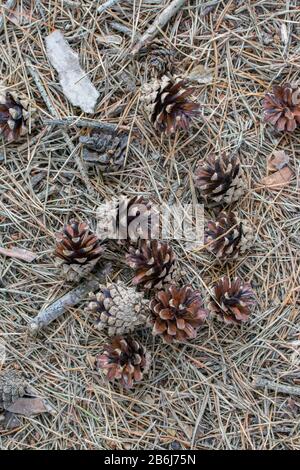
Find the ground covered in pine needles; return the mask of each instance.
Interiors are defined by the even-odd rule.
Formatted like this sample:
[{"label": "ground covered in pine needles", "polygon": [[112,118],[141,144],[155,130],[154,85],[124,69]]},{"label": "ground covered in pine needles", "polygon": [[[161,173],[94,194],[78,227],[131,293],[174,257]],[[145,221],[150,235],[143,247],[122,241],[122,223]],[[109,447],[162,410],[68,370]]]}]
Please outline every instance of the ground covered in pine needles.
[{"label": "ground covered in pine needles", "polygon": [[[97,2],[53,0],[31,2],[23,0],[14,14],[5,14],[4,29],[0,36],[0,78],[6,86],[26,95],[38,110],[39,118],[31,136],[19,143],[0,147],[0,244],[4,247],[20,247],[38,253],[37,259],[31,263],[0,256],[0,339],[6,343],[7,354],[4,366],[21,369],[38,390],[54,404],[58,414],[25,419],[16,431],[0,431],[0,448],[8,449],[299,449],[300,378],[299,283],[299,169],[300,133],[278,134],[261,122],[261,100],[272,84],[299,79],[300,10],[296,0],[235,0],[207,2],[189,0],[159,35],[162,43],[175,49],[175,72],[186,75],[195,66],[200,64],[211,70],[212,78],[208,83],[196,84],[195,96],[201,104],[201,116],[194,121],[190,134],[160,139],[139,109],[140,84],[146,80],[148,72],[142,61],[132,61],[129,52],[138,35],[144,32],[167,3],[154,0],[120,2],[104,13],[96,14]],[[255,238],[251,251],[227,265],[213,260],[202,247],[189,252],[178,240],[172,243],[185,273],[184,279],[207,296],[213,283],[224,274],[250,280],[259,300],[250,321],[241,328],[229,326],[210,320],[189,345],[165,345],[145,328],[139,335],[152,354],[153,362],[149,376],[131,391],[125,391],[105,382],[102,375],[93,371],[91,363],[105,337],[95,331],[81,304],[53,323],[36,338],[28,337],[27,324],[39,311],[71,288],[59,280],[52,258],[54,235],[69,218],[76,215],[95,224],[96,209],[103,200],[112,196],[146,194],[155,201],[181,204],[195,202],[197,197],[192,178],[197,161],[210,152],[221,148],[229,152],[239,152],[247,178],[248,192],[234,207],[253,227]],[[125,126],[134,137],[128,151],[126,165],[119,171],[103,176],[101,172],[88,169],[89,188],[77,163],[81,153],[79,136],[88,134],[87,129],[73,126],[66,130],[75,148],[71,152],[61,127],[45,126],[42,120],[52,118],[29,70],[28,60],[36,72],[58,117],[88,118]],[[46,58],[44,38],[55,29],[62,30],[101,95],[95,115],[83,115],[64,98],[56,73]],[[264,187],[259,183],[267,173],[267,160],[274,150],[284,150],[289,157],[294,179],[278,191]],[[112,277],[130,280],[130,272],[117,252],[109,248],[106,258],[114,262]],[[127,33],[115,31],[113,21],[128,29]]]}]

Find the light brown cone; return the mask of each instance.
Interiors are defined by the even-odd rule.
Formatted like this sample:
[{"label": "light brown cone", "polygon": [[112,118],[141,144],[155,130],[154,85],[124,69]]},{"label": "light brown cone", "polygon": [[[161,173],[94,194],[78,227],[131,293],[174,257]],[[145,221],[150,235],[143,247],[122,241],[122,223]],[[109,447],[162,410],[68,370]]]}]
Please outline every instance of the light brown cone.
[{"label": "light brown cone", "polygon": [[98,330],[105,330],[109,336],[123,335],[134,331],[136,328],[145,326],[146,322],[146,318],[149,312],[149,301],[145,299],[143,294],[136,291],[135,288],[127,287],[123,282],[119,281],[116,283],[111,283],[106,286],[100,286],[100,290],[97,294],[90,293],[90,301],[87,306],[87,310],[97,315],[95,326]]}]

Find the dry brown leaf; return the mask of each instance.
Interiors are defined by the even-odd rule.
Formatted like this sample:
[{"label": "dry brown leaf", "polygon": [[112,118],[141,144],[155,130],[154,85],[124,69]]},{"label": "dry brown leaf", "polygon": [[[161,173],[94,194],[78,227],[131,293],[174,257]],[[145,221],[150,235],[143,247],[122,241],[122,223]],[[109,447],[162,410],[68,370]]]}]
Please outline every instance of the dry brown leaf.
[{"label": "dry brown leaf", "polygon": [[213,79],[213,75],[212,70],[207,68],[201,64],[200,64],[196,66],[188,73],[188,79],[192,81],[194,81],[201,84],[208,84],[212,83]]},{"label": "dry brown leaf", "polygon": [[35,260],[37,256],[38,255],[28,250],[23,249],[19,248],[5,249],[7,248],[0,247],[0,254],[4,255],[5,256],[22,260],[22,261],[31,262]]},{"label": "dry brown leaf", "polygon": [[289,158],[285,152],[286,151],[280,150],[278,151],[274,151],[272,155],[269,157],[268,162],[268,170],[273,172],[279,170],[280,170],[284,167],[289,163]]},{"label": "dry brown leaf", "polygon": [[41,398],[20,398],[17,400],[7,408],[7,411],[19,415],[28,416],[28,417],[44,413],[52,413],[55,411],[52,407],[45,399]]},{"label": "dry brown leaf", "polygon": [[261,180],[261,184],[265,186],[270,189],[277,190],[279,190],[283,187],[289,185],[293,175],[293,173],[290,168],[286,166],[282,169],[271,175],[266,177]]}]

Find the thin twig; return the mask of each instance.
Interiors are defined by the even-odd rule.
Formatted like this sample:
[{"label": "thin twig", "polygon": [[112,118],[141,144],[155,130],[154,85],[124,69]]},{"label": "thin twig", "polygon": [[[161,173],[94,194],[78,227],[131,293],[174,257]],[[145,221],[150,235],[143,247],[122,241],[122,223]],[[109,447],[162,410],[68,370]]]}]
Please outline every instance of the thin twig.
[{"label": "thin twig", "polygon": [[109,0],[107,1],[99,7],[98,6],[97,12],[100,13],[101,13],[110,8],[120,1],[121,0]]},{"label": "thin twig", "polygon": [[253,382],[254,389],[255,388],[265,388],[265,387],[271,390],[281,393],[292,395],[300,396],[300,387],[278,384],[277,382],[271,381],[268,380],[262,377],[256,377]]},{"label": "thin twig", "polygon": [[122,33],[126,35],[131,38],[133,35],[133,38],[137,40],[138,40],[141,38],[141,34],[137,32],[134,33],[134,36],[132,29],[129,28],[120,23],[114,21],[110,23],[110,25],[114,30]]},{"label": "thin twig", "polygon": [[132,55],[136,55],[142,47],[143,47],[157,35],[160,29],[164,27],[167,23],[179,10],[184,4],[186,0],[173,0],[160,14],[155,20],[154,22],[141,37],[138,42],[131,51]]}]

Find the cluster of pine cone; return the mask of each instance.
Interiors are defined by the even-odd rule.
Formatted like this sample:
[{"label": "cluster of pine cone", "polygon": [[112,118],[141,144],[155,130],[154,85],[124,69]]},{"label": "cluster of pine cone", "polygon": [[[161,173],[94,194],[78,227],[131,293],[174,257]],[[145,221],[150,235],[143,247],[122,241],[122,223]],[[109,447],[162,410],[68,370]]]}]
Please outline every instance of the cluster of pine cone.
[{"label": "cluster of pine cone", "polygon": [[[254,294],[249,284],[237,279],[231,281],[227,278],[221,279],[214,287],[214,291],[208,304],[210,308],[204,308],[201,293],[188,285],[180,286],[178,262],[172,247],[168,242],[155,239],[140,239],[136,241],[128,240],[122,246],[127,248],[125,258],[128,265],[134,272],[131,286],[127,286],[123,281],[112,282],[100,286],[100,291],[90,293],[86,311],[92,315],[95,328],[104,332],[112,339],[103,348],[102,352],[96,359],[95,368],[105,370],[108,380],[119,380],[124,387],[132,387],[133,383],[141,380],[150,367],[150,356],[139,340],[131,335],[138,329],[151,326],[153,335],[159,335],[165,343],[185,342],[195,338],[198,330],[205,322],[209,315],[209,310],[225,322],[239,324],[248,320],[251,307],[254,303]],[[87,224],[74,219],[65,225],[58,235],[54,254],[61,268],[62,278],[72,282],[78,282],[92,271],[105,250],[105,241],[100,240]],[[132,209],[136,202],[129,207]]]},{"label": "cluster of pine cone", "polygon": [[[154,335],[159,335],[167,343],[188,341],[196,337],[198,329],[204,324],[210,312],[226,323],[240,324],[248,320],[255,296],[250,284],[239,279],[232,280],[227,277],[220,279],[213,288],[208,308],[204,308],[200,292],[187,285],[180,286],[176,256],[169,242],[142,238],[130,246],[126,255],[127,264],[134,270],[133,286],[128,286],[120,281],[101,286],[99,292],[91,293],[86,309],[95,316],[95,327],[106,332],[111,339],[96,360],[96,367],[105,371],[109,380],[118,380],[123,386],[128,387],[141,380],[149,368],[150,357],[144,346],[131,334],[138,328],[150,326]],[[192,118],[199,113],[199,105],[191,99],[194,90],[188,85],[188,81],[169,73],[172,69],[172,52],[159,47],[156,41],[146,50],[141,50],[141,56],[146,55],[149,65],[155,73],[149,83],[143,84],[141,98],[142,108],[156,131],[168,136],[180,130],[187,131]],[[212,154],[198,164],[193,180],[208,208],[232,204],[239,199],[245,190],[242,168],[238,156],[224,154],[218,155]],[[71,219],[58,235],[54,254],[61,266],[64,278],[71,282],[77,282],[88,275],[99,261],[105,249],[104,244],[86,223]],[[252,242],[251,227],[233,211],[221,210],[215,219],[208,222],[205,232],[205,245],[208,251],[222,260],[234,259],[245,251]],[[87,137],[80,137],[84,148],[83,156],[87,163],[99,165],[102,171],[114,170],[123,165],[128,144],[128,135],[121,132],[109,132],[105,135],[94,133]],[[294,131],[300,124],[300,107],[298,99],[299,89],[290,83],[282,86],[275,86],[272,93],[267,93],[263,103],[265,121],[270,123],[279,131]],[[20,99],[14,92],[0,92],[0,134],[8,142],[16,141],[31,130],[34,111],[26,100]],[[131,204],[131,209],[141,201],[135,199]]]}]

